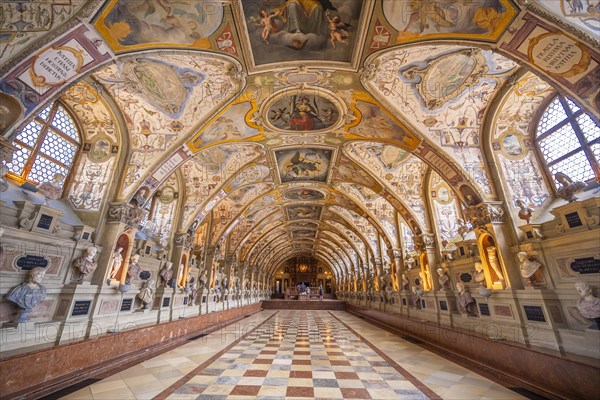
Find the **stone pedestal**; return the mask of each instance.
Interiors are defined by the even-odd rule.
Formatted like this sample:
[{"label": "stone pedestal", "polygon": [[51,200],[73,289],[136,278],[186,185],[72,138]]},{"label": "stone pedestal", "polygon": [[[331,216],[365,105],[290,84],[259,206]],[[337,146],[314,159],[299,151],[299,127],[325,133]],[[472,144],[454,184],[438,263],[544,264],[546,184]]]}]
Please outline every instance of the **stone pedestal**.
[{"label": "stone pedestal", "polygon": [[156,289],[154,303],[152,308],[157,311],[157,319],[158,323],[166,322],[170,320],[171,317],[170,310],[174,295],[174,289],[167,287],[160,287]]},{"label": "stone pedestal", "polygon": [[89,321],[94,312],[99,312],[97,300],[97,296],[99,293],[99,285],[90,285],[88,281],[78,284],[70,284],[64,286],[59,296],[58,305],[55,315],[55,319],[61,319],[65,321],[65,328],[60,338],[61,344],[83,339],[88,335],[91,327]]}]

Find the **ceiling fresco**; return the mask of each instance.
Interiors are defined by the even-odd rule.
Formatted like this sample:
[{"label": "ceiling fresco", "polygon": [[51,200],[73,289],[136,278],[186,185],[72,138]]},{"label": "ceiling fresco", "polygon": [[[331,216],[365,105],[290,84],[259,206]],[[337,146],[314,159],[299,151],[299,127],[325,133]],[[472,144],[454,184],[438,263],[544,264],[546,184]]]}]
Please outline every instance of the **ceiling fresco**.
[{"label": "ceiling fresco", "polygon": [[258,0],[247,0],[240,3],[238,10],[240,24],[246,32],[248,60],[254,68],[272,64],[294,62],[298,59],[344,65],[351,64],[358,51],[363,35],[361,31],[373,1],[346,0],[330,1],[271,1],[266,3]]},{"label": "ceiling fresco", "polygon": [[[576,42],[584,57],[564,67],[578,73],[568,77],[555,76],[520,56],[527,53],[526,44],[512,50],[513,38],[536,40],[532,12],[539,9],[594,36],[598,34],[598,9],[569,1],[536,1],[521,12],[520,1],[301,0],[195,2],[179,0],[49,0],[30,2],[8,0],[0,3],[0,53],[2,60],[0,130],[8,139],[36,112],[43,110],[64,85],[60,100],[81,124],[83,150],[67,199],[86,222],[100,221],[104,201],[133,202],[140,197],[160,199],[144,232],[164,243],[177,232],[194,235],[195,253],[231,256],[270,271],[292,257],[315,257],[336,270],[352,270],[376,257],[387,259],[389,249],[414,252],[414,235],[434,234],[442,247],[458,237],[459,221],[468,199],[494,201],[506,192],[511,200],[506,209],[517,216],[517,199],[538,210],[551,197],[533,150],[530,122],[558,87],[577,97],[588,110],[600,104],[592,84],[577,80],[597,67],[594,43]],[[62,46],[76,42],[83,55],[78,58],[74,50],[62,55],[74,60],[75,70],[59,74],[59,67],[40,68],[42,62],[58,59]],[[505,183],[494,182],[488,164],[496,163]],[[39,49],[26,56],[23,51],[43,36]]]}]

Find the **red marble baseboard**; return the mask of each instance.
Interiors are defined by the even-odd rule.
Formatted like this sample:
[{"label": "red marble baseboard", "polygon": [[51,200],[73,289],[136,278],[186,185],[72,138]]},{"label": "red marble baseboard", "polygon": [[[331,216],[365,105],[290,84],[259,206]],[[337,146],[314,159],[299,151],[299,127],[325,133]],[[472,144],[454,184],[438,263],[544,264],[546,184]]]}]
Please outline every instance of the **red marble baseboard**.
[{"label": "red marble baseboard", "polygon": [[322,300],[324,301],[316,300],[285,300],[274,299],[268,300],[262,302],[263,309],[294,310],[345,310],[345,302],[336,300]]},{"label": "red marble baseboard", "polygon": [[416,321],[397,314],[390,314],[375,310],[371,310],[348,304],[345,310],[379,323],[423,341],[423,346],[457,361],[462,361],[472,369],[496,376],[504,381],[513,383],[547,397],[563,399],[596,399],[598,395],[598,380],[600,376],[600,365],[596,360],[575,356],[564,356],[558,353],[544,349],[529,348],[518,343],[502,341],[493,341],[478,335],[459,331],[426,322]]},{"label": "red marble baseboard", "polygon": [[188,338],[220,329],[221,327],[261,310],[261,303],[251,305],[211,314],[203,315],[103,336],[78,342],[32,352],[0,360],[0,399],[26,399],[40,397],[82,381],[133,362],[140,362],[164,351],[184,343]]}]

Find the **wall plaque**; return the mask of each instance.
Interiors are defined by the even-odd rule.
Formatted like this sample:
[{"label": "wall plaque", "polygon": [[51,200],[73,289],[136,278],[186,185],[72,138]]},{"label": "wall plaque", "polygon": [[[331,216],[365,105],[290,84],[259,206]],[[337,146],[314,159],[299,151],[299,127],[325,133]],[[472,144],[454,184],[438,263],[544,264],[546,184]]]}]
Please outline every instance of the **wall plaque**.
[{"label": "wall plaque", "polygon": [[41,214],[41,215],[38,222],[37,227],[41,229],[46,229],[46,230],[50,229],[50,227],[52,223],[54,217],[50,215],[45,214]]},{"label": "wall plaque", "polygon": [[460,274],[460,280],[463,282],[468,283],[472,281],[472,275],[469,273],[464,273]]},{"label": "wall plaque", "polygon": [[164,299],[163,297],[162,307],[169,307],[170,303],[170,297],[165,297]]},{"label": "wall plaque", "polygon": [[600,272],[600,260],[593,257],[587,257],[583,258],[577,258],[570,264],[570,268],[574,271],[580,274],[592,274]]},{"label": "wall plaque", "polygon": [[490,312],[488,304],[484,303],[479,303],[480,314],[484,316],[490,316]]},{"label": "wall plaque", "polygon": [[406,306],[407,305],[407,301],[406,298],[403,298],[402,301],[403,306]]},{"label": "wall plaque", "polygon": [[121,304],[121,308],[120,311],[131,311],[133,302],[133,298],[132,298],[123,299],[123,300]]},{"label": "wall plaque", "polygon": [[85,240],[89,240],[90,236],[90,233],[88,232],[84,232],[82,236],[82,239]]},{"label": "wall plaque", "polygon": [[570,228],[573,228],[578,227],[583,225],[578,213],[579,212],[573,212],[571,213],[565,214],[565,218]]},{"label": "wall plaque", "polygon": [[78,316],[87,315],[89,311],[89,309],[91,305],[91,300],[86,300],[84,301],[75,301],[71,316]]},{"label": "wall plaque", "polygon": [[49,261],[45,258],[41,256],[29,255],[24,255],[26,256],[19,257],[16,262],[16,265],[23,270],[31,270],[36,267],[45,268],[48,266]]},{"label": "wall plaque", "polygon": [[426,308],[426,304],[425,300],[421,300],[421,308]]},{"label": "wall plaque", "polygon": [[512,311],[510,306],[506,305],[495,305],[494,307],[493,305],[494,311],[496,316],[509,317],[513,317]]},{"label": "wall plaque", "polygon": [[527,320],[531,321],[542,322],[546,322],[544,315],[543,310],[541,306],[524,306],[524,310],[526,315]]},{"label": "wall plaque", "polygon": [[439,300],[440,310],[445,311],[449,310],[448,309],[447,302],[443,300]]}]

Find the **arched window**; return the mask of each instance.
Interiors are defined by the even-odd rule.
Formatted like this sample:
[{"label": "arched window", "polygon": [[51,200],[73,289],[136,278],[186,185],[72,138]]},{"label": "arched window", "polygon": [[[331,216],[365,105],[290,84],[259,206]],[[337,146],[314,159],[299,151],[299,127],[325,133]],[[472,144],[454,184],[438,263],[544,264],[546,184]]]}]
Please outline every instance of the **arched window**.
[{"label": "arched window", "polygon": [[554,99],[547,107],[538,124],[535,140],[537,146],[556,185],[554,177],[557,172],[562,172],[575,181],[592,181],[600,171],[598,165],[600,157],[600,126],[587,114],[569,99],[559,94]]},{"label": "arched window", "polygon": [[44,109],[19,133],[13,143],[17,149],[13,154],[11,163],[7,164],[10,177],[21,183],[28,181],[35,184],[39,184],[43,182],[52,182],[54,173],[60,173],[67,177],[80,145],[79,133],[74,121],[65,108],[56,101]]}]

